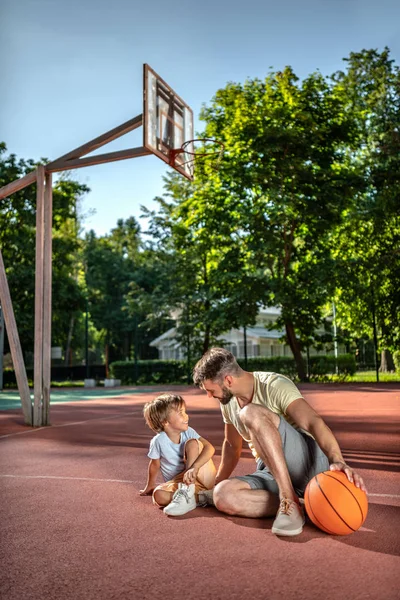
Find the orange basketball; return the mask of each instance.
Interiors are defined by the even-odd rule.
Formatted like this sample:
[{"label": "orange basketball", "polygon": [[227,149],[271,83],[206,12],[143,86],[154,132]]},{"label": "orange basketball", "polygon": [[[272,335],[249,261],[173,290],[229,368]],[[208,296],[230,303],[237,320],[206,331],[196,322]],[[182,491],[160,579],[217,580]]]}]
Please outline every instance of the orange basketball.
[{"label": "orange basketball", "polygon": [[311,521],[320,529],[330,534],[337,535],[347,535],[356,531],[361,527],[366,518],[368,510],[368,502],[366,493],[349,481],[345,473],[340,471],[326,471],[315,476],[307,485],[304,496],[306,511]]}]

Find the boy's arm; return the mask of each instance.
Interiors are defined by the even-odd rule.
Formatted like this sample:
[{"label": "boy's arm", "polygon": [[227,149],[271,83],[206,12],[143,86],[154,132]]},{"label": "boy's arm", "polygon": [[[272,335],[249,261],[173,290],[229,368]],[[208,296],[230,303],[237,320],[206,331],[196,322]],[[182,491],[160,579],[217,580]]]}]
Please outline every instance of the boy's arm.
[{"label": "boy's arm", "polygon": [[184,475],[183,481],[187,484],[194,483],[197,477],[200,468],[203,466],[211,459],[215,452],[215,448],[209,441],[204,438],[200,436],[198,439],[202,444],[203,448],[198,457],[191,463],[188,462],[186,466],[186,471]]},{"label": "boy's arm", "polygon": [[154,490],[156,486],[156,481],[160,468],[160,459],[151,459],[149,463],[147,481],[144,489],[140,490],[139,494],[143,496],[146,495],[151,495]]}]

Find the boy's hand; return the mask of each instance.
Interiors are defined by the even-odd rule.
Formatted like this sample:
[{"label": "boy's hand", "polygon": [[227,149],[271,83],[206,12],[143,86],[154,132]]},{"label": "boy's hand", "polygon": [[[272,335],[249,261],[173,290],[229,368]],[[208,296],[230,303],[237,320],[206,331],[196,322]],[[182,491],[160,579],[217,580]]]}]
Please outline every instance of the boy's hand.
[{"label": "boy's hand", "polygon": [[146,486],[145,488],[139,491],[139,495],[143,496],[150,495],[152,494],[155,488],[155,486],[149,486],[151,487]]},{"label": "boy's hand", "polygon": [[199,469],[198,467],[192,467],[186,471],[183,477],[183,481],[186,485],[190,485],[196,481]]}]

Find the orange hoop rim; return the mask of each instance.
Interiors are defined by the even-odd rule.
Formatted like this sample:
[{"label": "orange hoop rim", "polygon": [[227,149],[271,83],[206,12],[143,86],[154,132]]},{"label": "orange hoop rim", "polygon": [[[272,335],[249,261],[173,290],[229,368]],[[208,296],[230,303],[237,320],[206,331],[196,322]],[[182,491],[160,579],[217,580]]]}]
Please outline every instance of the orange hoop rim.
[{"label": "orange hoop rim", "polygon": [[[211,138],[196,138],[185,141],[178,149],[171,150],[171,157],[170,164],[175,167],[176,163],[176,157],[180,154],[185,154],[190,156],[189,160],[178,164],[181,167],[190,164],[194,165],[195,161],[201,158],[205,160],[214,157],[219,165],[224,152],[225,146],[223,143],[218,140]],[[195,151],[193,145],[193,151],[187,149],[192,144],[198,143],[200,142],[204,144],[208,142],[219,146],[220,148],[216,150],[212,148],[212,151],[201,152]]]}]

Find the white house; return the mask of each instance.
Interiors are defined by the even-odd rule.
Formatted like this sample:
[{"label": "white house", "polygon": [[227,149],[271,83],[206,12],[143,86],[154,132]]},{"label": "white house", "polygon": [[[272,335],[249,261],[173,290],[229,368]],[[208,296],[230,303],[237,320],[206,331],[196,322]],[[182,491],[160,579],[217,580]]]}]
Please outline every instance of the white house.
[{"label": "white house", "polygon": [[[255,327],[246,327],[247,354],[248,358],[252,357],[263,356],[267,357],[276,356],[286,356],[291,357],[292,353],[290,347],[282,342],[283,331],[277,330],[268,330],[264,325],[274,322],[280,313],[280,309],[276,307],[268,307],[261,310],[257,318]],[[158,359],[184,359],[186,350],[184,346],[176,340],[176,328],[174,327],[152,341],[149,345],[158,349]],[[244,341],[245,333],[243,328],[238,329],[232,329],[220,337],[221,346],[225,347],[233,353],[236,357],[241,358],[245,357],[244,346]],[[309,355],[326,354],[326,351],[319,352],[311,347]],[[339,353],[344,352],[344,348],[339,347]]]}]

